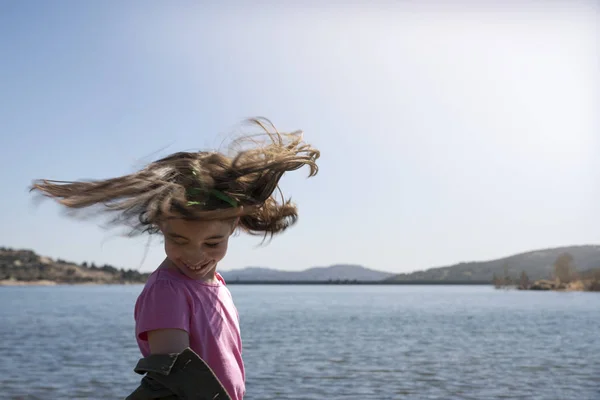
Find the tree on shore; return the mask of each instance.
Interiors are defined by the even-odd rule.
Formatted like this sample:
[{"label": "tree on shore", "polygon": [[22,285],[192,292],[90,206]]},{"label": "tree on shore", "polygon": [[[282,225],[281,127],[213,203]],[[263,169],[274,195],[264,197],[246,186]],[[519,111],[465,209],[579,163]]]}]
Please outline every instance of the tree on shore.
[{"label": "tree on shore", "polygon": [[525,290],[529,289],[530,285],[530,281],[528,275],[524,272],[526,271],[522,271],[519,282],[518,288],[524,290]]},{"label": "tree on shore", "polygon": [[591,283],[590,284],[589,291],[595,291],[600,292],[600,269],[598,269],[592,273]]},{"label": "tree on shore", "polygon": [[498,289],[502,287],[503,285],[503,281],[502,279],[497,277],[498,276],[494,273],[492,278],[492,282],[495,288]]},{"label": "tree on shore", "polygon": [[509,267],[508,263],[505,263],[504,266],[504,278],[503,280],[504,286],[511,286],[513,283],[512,279],[509,274]]},{"label": "tree on shore", "polygon": [[576,279],[576,271],[573,256],[569,253],[564,253],[559,255],[554,264],[554,278],[558,280],[562,284],[567,284],[571,282]]},{"label": "tree on shore", "polygon": [[504,276],[502,277],[498,277],[494,272],[492,278],[492,282],[494,286],[496,289],[507,288],[517,283],[516,280],[513,283],[513,278],[510,277],[509,271],[509,267],[508,263],[504,263]]}]

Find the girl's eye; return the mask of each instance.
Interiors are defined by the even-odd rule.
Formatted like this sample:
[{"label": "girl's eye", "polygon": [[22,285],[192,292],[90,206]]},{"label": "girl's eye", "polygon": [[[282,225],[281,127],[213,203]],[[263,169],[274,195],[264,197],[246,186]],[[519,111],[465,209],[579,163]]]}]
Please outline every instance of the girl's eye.
[{"label": "girl's eye", "polygon": [[187,242],[180,240],[175,238],[169,237],[169,239],[173,244],[177,245],[182,246],[187,244]]},{"label": "girl's eye", "polygon": [[206,243],[205,245],[210,248],[215,248],[221,243]]}]

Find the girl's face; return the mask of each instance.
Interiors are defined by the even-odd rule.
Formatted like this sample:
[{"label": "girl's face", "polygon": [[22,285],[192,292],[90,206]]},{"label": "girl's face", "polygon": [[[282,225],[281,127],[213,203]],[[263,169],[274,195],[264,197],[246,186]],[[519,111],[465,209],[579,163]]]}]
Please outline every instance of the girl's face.
[{"label": "girl's face", "polygon": [[176,268],[185,275],[192,279],[206,281],[213,280],[218,262],[223,259],[227,251],[228,240],[235,228],[236,221],[192,221],[180,219],[171,219],[164,222],[160,227],[165,239],[165,252],[172,266]]}]

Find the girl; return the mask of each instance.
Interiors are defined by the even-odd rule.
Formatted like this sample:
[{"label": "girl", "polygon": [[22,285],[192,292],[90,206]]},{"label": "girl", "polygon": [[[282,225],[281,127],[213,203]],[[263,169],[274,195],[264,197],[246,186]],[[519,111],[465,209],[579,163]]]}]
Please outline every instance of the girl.
[{"label": "girl", "polygon": [[242,399],[245,393],[245,377],[238,315],[231,296],[216,268],[227,252],[229,238],[236,229],[253,234],[272,236],[283,231],[297,220],[297,208],[290,200],[278,202],[273,195],[284,172],[310,166],[310,176],[316,175],[319,151],[302,141],[301,132],[281,134],[265,119],[251,119],[252,123],[260,127],[268,141],[261,144],[256,136],[247,136],[253,147],[239,150],[232,158],[216,152],[179,152],[154,162],[134,174],[98,181],[62,182],[43,180],[34,182],[32,189],[52,198],[70,209],[87,209],[93,206],[103,206],[104,210],[116,213],[113,223],[131,223],[132,233],[160,233],[164,238],[166,257],[159,267],[151,274],[135,305],[136,340],[143,356],[135,371],[145,375],[141,385],[129,398],[221,398]]}]

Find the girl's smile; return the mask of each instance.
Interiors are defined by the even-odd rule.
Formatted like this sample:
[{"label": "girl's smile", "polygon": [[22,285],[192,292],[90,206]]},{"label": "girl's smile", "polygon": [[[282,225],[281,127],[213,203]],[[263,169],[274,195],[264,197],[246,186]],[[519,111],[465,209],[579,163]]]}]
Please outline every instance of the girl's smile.
[{"label": "girl's smile", "polygon": [[202,275],[211,268],[213,264],[213,260],[211,260],[201,263],[191,264],[186,262],[182,260],[179,260],[179,263],[192,272],[197,274]]},{"label": "girl's smile", "polygon": [[180,259],[179,262],[181,263],[188,268],[192,270],[199,270],[209,265],[212,261],[210,260],[205,262],[191,263]]}]

